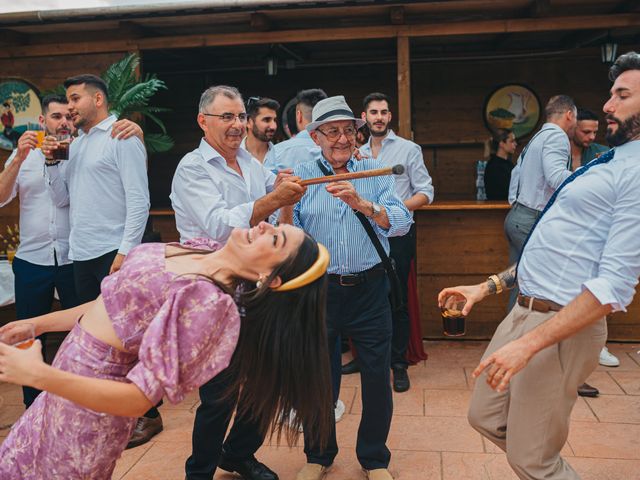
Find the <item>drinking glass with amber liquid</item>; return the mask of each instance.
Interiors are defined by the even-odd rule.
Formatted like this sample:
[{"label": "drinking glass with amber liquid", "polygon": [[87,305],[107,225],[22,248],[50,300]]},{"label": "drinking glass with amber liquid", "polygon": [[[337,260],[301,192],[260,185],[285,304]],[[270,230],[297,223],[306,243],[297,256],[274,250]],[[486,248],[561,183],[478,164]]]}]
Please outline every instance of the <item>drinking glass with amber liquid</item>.
[{"label": "drinking glass with amber liquid", "polygon": [[443,327],[444,335],[452,337],[463,336],[465,333],[465,317],[462,312],[466,302],[466,299],[454,296],[450,296],[445,299],[443,306],[441,308],[441,312],[443,323]]},{"label": "drinking glass with amber liquid", "polygon": [[21,349],[27,349],[32,345],[35,339],[35,325],[32,323],[20,323],[13,326],[0,334],[0,342]]}]

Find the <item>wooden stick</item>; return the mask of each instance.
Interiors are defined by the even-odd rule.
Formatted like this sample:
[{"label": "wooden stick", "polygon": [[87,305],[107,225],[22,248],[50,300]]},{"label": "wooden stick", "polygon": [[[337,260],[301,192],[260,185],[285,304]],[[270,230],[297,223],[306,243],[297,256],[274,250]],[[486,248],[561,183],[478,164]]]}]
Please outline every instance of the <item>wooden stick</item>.
[{"label": "wooden stick", "polygon": [[404,173],[404,166],[399,164],[391,167],[367,170],[357,172],[353,172],[320,177],[303,180],[298,183],[303,186],[349,180],[378,176],[391,175],[399,175]]}]

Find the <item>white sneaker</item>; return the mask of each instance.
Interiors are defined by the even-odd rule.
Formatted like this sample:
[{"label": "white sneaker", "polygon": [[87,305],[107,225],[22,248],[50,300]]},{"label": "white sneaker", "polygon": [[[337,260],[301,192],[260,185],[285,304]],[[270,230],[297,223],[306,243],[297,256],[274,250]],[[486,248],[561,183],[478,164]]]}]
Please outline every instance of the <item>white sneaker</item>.
[{"label": "white sneaker", "polygon": [[346,409],[345,404],[339,399],[338,399],[334,410],[335,416],[335,421],[336,423],[340,421],[344,414]]},{"label": "white sneaker", "polygon": [[619,359],[614,355],[609,352],[606,346],[602,348],[599,357],[599,364],[603,366],[612,367],[616,367],[620,365]]}]

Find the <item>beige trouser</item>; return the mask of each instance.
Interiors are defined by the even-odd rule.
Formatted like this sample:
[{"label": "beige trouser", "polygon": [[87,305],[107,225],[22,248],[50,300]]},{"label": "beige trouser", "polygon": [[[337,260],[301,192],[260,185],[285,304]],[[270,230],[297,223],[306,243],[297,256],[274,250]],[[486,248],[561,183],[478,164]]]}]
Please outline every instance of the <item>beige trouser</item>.
[{"label": "beige trouser", "polygon": [[[506,452],[509,463],[519,478],[525,480],[571,480],[581,478],[559,454],[568,437],[570,414],[577,397],[577,389],[597,366],[600,351],[605,344],[607,336],[606,323],[604,318],[565,340],[538,352],[524,369],[514,376],[507,391],[499,393],[488,387],[484,374],[477,379],[469,408],[468,419],[473,428]],[[520,337],[553,316],[555,312],[541,313],[516,305],[498,327],[483,357],[488,356],[507,343]]]}]

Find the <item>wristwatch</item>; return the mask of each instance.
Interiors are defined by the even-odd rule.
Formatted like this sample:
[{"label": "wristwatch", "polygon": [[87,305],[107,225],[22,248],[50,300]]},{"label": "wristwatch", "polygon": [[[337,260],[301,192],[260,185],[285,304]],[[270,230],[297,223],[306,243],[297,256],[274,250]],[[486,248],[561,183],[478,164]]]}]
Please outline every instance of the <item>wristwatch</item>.
[{"label": "wristwatch", "polygon": [[371,218],[376,217],[381,214],[381,207],[380,205],[373,202],[372,201],[371,208],[372,206],[372,211]]}]

